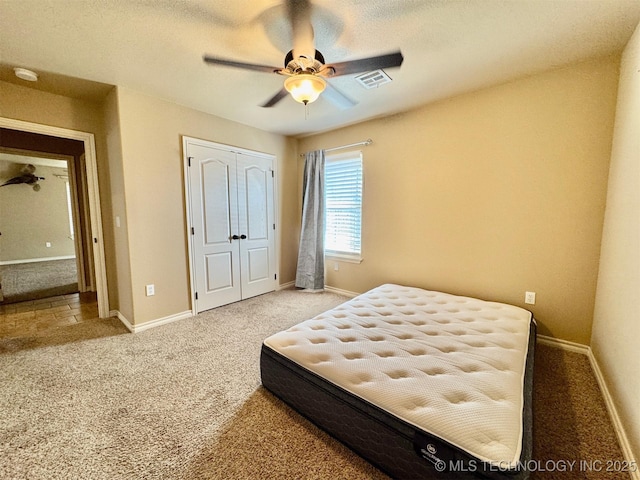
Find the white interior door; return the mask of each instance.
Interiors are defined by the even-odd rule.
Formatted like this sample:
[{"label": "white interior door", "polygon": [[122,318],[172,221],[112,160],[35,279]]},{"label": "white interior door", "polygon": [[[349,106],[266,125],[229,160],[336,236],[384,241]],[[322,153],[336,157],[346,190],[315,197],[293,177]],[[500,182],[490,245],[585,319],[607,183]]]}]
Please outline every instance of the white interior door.
[{"label": "white interior door", "polygon": [[238,211],[239,227],[241,231],[240,248],[241,281],[242,297],[247,298],[275,290],[275,231],[273,183],[274,183],[273,160],[269,158],[240,153],[237,156]]},{"label": "white interior door", "polygon": [[232,239],[237,233],[237,194],[235,168],[235,153],[198,144],[187,144],[187,154],[190,160],[189,175],[192,227],[192,263],[196,302],[196,313],[241,299],[239,241]]},{"label": "white interior door", "polygon": [[273,157],[255,154],[246,151],[239,153],[205,141],[185,138],[185,155],[188,159],[187,185],[190,225],[190,247],[194,309],[196,313],[274,290],[276,286],[275,227]]}]

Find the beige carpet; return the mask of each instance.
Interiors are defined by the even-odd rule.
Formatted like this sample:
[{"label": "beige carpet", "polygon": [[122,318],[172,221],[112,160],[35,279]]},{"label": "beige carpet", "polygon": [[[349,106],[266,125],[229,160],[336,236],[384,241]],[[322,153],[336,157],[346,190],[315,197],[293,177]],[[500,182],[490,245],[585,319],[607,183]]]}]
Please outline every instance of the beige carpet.
[{"label": "beige carpet", "polygon": [[[0,340],[0,478],[5,479],[289,479],[381,479],[387,477],[278,401],[260,387],[258,362],[261,342],[265,337],[346,300],[332,293],[314,294],[283,290],[211,311],[193,318],[132,335],[114,319],[62,328],[53,336]],[[537,351],[535,403],[535,457],[539,459],[598,460],[622,458],[586,358],[541,346]],[[629,478],[624,475],[588,474],[584,472],[539,472],[534,478]]]}]

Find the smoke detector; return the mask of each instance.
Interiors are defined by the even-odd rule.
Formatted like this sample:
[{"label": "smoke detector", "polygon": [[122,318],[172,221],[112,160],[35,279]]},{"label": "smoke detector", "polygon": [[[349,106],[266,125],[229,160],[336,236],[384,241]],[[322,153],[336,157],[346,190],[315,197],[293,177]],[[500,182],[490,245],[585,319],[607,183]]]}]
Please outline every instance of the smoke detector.
[{"label": "smoke detector", "polygon": [[18,67],[14,68],[15,75],[19,78],[23,80],[34,82],[38,80],[38,74],[30,70],[22,68]]}]

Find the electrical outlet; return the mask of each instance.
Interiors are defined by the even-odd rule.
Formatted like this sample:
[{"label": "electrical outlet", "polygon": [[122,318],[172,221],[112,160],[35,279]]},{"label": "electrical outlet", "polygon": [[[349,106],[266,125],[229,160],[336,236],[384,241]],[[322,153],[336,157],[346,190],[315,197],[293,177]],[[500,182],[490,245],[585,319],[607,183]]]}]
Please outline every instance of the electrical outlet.
[{"label": "electrical outlet", "polygon": [[46,242],[46,248],[51,248],[52,245],[51,242]]},{"label": "electrical outlet", "polygon": [[339,264],[338,262],[334,262],[334,271],[339,271]]},{"label": "electrical outlet", "polygon": [[534,292],[527,292],[529,291],[525,292],[525,304],[528,304],[535,305],[536,301],[536,293]]},{"label": "electrical outlet", "polygon": [[151,285],[146,285],[146,296],[153,296],[155,293],[155,289],[153,284],[149,284]]}]

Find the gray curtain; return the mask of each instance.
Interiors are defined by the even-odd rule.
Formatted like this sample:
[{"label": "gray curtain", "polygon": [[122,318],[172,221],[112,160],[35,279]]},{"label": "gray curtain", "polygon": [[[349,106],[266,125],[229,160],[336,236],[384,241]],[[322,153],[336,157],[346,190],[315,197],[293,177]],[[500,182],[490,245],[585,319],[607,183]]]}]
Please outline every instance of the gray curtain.
[{"label": "gray curtain", "polygon": [[316,290],[324,288],[324,235],[325,231],[324,180],[324,171],[325,157],[323,149],[306,153],[303,189],[302,223],[295,286],[297,287]]}]

